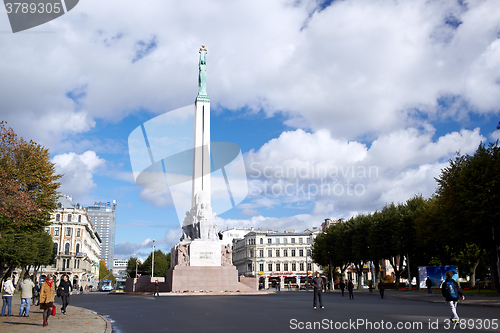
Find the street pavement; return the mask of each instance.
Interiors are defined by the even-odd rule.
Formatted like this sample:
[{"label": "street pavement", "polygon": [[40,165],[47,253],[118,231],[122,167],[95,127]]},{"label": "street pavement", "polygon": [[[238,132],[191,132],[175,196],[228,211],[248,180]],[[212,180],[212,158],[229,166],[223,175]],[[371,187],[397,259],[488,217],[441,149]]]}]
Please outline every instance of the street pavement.
[{"label": "street pavement", "polygon": [[[387,290],[384,300],[380,298],[378,292],[355,291],[353,300],[349,300],[348,296],[342,297],[339,291],[323,293],[324,309],[313,310],[312,305],[313,292],[281,292],[265,295],[240,295],[236,293],[229,293],[222,295],[180,294],[162,293],[160,297],[153,297],[149,295],[110,295],[96,292],[85,295],[71,296],[71,305],[66,316],[61,315],[59,305],[57,315],[49,320],[50,332],[106,332],[106,320],[112,324],[113,331],[119,333],[144,332],[290,332],[310,328],[314,331],[337,330],[387,331],[392,330],[423,332],[442,332],[453,330],[453,325],[446,321],[450,316],[450,311],[439,292],[429,295],[425,292]],[[454,328],[473,332],[500,332],[500,310],[500,296],[469,295],[467,299],[458,305],[458,312],[463,322]],[[32,308],[29,318],[11,317],[0,317],[0,332],[39,332],[42,327],[41,312],[38,307]],[[19,300],[17,305],[13,305],[13,315],[19,312]]]}]

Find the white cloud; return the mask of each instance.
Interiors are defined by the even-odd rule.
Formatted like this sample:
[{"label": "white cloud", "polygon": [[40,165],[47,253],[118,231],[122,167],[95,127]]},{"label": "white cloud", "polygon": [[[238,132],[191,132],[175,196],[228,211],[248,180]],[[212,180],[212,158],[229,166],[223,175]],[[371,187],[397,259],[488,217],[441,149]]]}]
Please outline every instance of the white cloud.
[{"label": "white cloud", "polygon": [[[459,96],[475,113],[498,112],[500,89],[496,79],[500,76],[500,43],[496,37],[499,32],[500,8],[498,1],[470,2],[462,6],[458,2],[386,1],[336,1],[324,10],[313,12],[310,2],[239,1],[229,4],[220,1],[176,2],[150,1],[147,6],[131,6],[117,0],[102,1],[90,0],[81,3],[66,15],[32,31],[53,30],[54,34],[18,34],[2,39],[0,74],[2,78],[0,93],[2,116],[20,133],[53,148],[71,134],[85,133],[99,121],[117,121],[141,108],[160,113],[191,103],[197,87],[197,49],[202,43],[208,46],[208,88],[213,104],[232,109],[243,107],[256,111],[262,109],[269,114],[282,110],[292,117],[288,123],[301,128],[328,129],[337,136],[352,139],[372,133],[377,134],[404,128],[413,122],[409,115],[416,107],[431,115],[442,112],[436,101],[441,96]],[[154,51],[134,63],[138,42],[151,43]],[[456,28],[445,22],[451,18],[462,23]]]},{"label": "white cloud", "polygon": [[90,150],[79,155],[73,152],[65,154],[55,155],[53,158],[57,174],[65,174],[61,179],[61,186],[59,191],[64,194],[70,195],[75,199],[80,199],[85,198],[89,191],[96,186],[93,180],[93,173],[101,166],[105,164],[105,160],[98,157],[95,152]]}]

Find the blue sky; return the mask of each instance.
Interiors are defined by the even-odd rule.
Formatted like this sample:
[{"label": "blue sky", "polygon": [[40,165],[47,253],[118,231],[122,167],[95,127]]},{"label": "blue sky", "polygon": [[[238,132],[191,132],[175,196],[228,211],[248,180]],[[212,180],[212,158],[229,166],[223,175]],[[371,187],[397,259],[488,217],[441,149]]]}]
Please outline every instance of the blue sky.
[{"label": "blue sky", "polygon": [[246,227],[301,230],[320,225],[324,218],[343,218],[379,209],[389,201],[401,202],[419,193],[429,198],[437,187],[434,179],[456,152],[473,153],[481,141],[494,141],[500,137],[497,127],[500,115],[500,1],[393,2],[389,1],[206,1],[183,2],[151,0],[138,7],[136,1],[86,0],[58,19],[24,32],[12,34],[6,13],[0,10],[0,115],[19,135],[47,146],[58,171],[63,174],[61,192],[86,205],[98,201],[118,201],[115,257],[127,258],[135,253],[144,258],[149,254],[152,238],[163,251],[168,251],[181,237],[176,211],[169,190],[144,190],[134,183],[127,138],[138,126],[167,112],[193,104],[197,93],[198,49],[203,44],[208,48],[207,89],[211,99],[211,141],[236,143],[241,149],[246,168],[247,183],[239,182],[236,191],[248,188],[249,194],[235,209],[217,213],[219,228]]}]

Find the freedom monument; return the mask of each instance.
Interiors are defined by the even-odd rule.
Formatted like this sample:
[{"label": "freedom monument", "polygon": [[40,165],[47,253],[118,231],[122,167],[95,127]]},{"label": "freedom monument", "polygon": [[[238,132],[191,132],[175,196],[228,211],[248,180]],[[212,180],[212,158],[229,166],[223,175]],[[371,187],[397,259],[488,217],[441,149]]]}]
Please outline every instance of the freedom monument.
[{"label": "freedom monument", "polygon": [[212,211],[211,194],[211,172],[210,111],[210,100],[206,90],[207,49],[203,45],[199,51],[199,64],[198,93],[195,103],[194,128],[194,138],[192,180],[191,209],[187,212],[182,224],[182,235],[179,243],[171,249],[171,266],[167,274],[167,291],[197,291],[202,290],[206,291],[235,290],[254,290],[238,281],[238,273],[236,267],[232,265],[232,254],[231,245],[224,244],[219,238],[215,216],[216,214]]}]

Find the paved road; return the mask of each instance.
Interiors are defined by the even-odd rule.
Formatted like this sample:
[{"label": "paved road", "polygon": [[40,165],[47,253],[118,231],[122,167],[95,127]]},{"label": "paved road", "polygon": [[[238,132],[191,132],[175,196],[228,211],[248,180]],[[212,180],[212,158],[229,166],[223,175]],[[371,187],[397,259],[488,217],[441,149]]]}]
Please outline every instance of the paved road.
[{"label": "paved road", "polygon": [[[354,300],[350,300],[336,292],[324,294],[324,309],[312,310],[312,293],[300,292],[283,292],[278,294],[250,296],[169,296],[160,297],[127,295],[110,295],[102,293],[93,293],[72,298],[72,305],[86,308],[108,316],[113,320],[113,331],[118,333],[143,332],[296,332],[302,327],[306,328],[316,322],[316,331],[333,330],[343,327],[352,330],[375,331],[376,328],[386,328],[390,325],[393,331],[398,331],[397,325],[403,325],[399,331],[430,332],[438,332],[453,331],[452,326],[447,329],[446,319],[450,317],[449,308],[443,303],[428,303],[396,298],[381,299],[374,293],[357,293]],[[492,318],[500,326],[500,312],[497,307],[459,306],[458,311],[462,319],[469,320],[469,327],[461,331],[474,332],[500,332],[499,328],[486,330],[484,326],[492,323]]]}]

